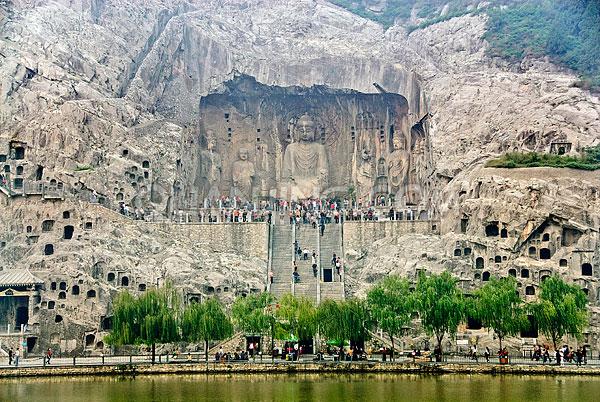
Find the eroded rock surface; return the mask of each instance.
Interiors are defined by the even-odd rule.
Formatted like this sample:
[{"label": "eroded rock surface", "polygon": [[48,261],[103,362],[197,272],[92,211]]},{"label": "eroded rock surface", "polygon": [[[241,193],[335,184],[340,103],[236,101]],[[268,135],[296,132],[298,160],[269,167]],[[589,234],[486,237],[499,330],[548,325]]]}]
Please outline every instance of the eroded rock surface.
[{"label": "eroded rock surface", "polygon": [[[157,278],[169,278],[192,295],[245,292],[264,288],[267,254],[264,247],[257,253],[239,254],[238,248],[215,250],[183,233],[173,234],[154,224],[119,225],[117,217],[105,225],[90,200],[94,199],[115,210],[120,201],[158,217],[172,215],[182,188],[195,184],[185,178],[199,163],[189,146],[204,134],[199,110],[201,99],[241,73],[254,77],[259,83],[284,87],[325,85],[333,90],[353,90],[373,94],[378,88],[405,97],[408,104],[408,128],[423,122],[428,141],[432,173],[418,184],[428,187],[430,209],[440,221],[441,234],[391,236],[360,247],[346,249],[348,294],[363,294],[370,283],[392,272],[414,277],[418,269],[450,270],[460,278],[465,290],[471,290],[491,275],[517,275],[525,295],[533,298],[543,277],[556,272],[586,288],[593,306],[598,303],[598,183],[595,173],[552,169],[503,170],[483,168],[487,159],[510,150],[549,152],[564,143],[574,155],[584,147],[597,144],[600,133],[600,100],[590,93],[573,86],[578,78],[544,60],[526,59],[517,67],[486,56],[485,15],[459,17],[407,34],[403,26],[384,28],[321,0],[31,1],[13,0],[0,4],[0,156],[7,156],[0,164],[9,189],[0,193],[4,213],[0,219],[0,263],[4,270],[28,268],[46,283],[38,304],[31,308],[30,324],[39,324],[48,345],[59,339],[71,339],[65,350],[85,348],[85,336],[101,331],[111,294],[121,287],[119,275],[128,277],[130,290],[141,291],[139,285],[151,286]],[[61,281],[71,290],[78,285],[80,294],[59,299]],[[74,241],[62,240],[64,226],[74,226]],[[218,152],[230,165],[239,152]],[[58,245],[53,256],[44,255],[45,244]],[[56,227],[44,233],[44,221],[53,220]],[[87,298],[87,290],[96,290],[96,298]],[[48,310],[48,301],[56,302],[55,311]],[[595,333],[584,341],[598,342]],[[108,271],[115,273],[112,284],[108,279]],[[65,322],[54,322],[58,313]]]}]

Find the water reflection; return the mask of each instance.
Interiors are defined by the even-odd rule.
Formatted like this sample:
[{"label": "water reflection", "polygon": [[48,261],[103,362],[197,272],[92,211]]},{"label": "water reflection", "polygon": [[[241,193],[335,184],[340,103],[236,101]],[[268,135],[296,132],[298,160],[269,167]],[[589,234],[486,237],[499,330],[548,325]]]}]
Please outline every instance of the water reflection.
[{"label": "water reflection", "polygon": [[356,402],[361,401],[466,401],[470,400],[501,401],[595,401],[600,393],[600,378],[577,376],[563,377],[541,376],[425,375],[404,375],[382,374],[348,375],[334,374],[312,375],[215,375],[157,376],[130,378],[97,377],[18,379],[0,381],[0,401],[11,400],[74,402],[79,401],[108,402],[135,401],[146,402],[231,401],[235,402],[328,401]]}]

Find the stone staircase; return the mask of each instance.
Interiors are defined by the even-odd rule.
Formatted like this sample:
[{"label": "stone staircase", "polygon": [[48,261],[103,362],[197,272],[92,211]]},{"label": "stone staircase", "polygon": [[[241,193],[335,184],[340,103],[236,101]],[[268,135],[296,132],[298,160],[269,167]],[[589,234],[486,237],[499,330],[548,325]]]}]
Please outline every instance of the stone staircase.
[{"label": "stone staircase", "polygon": [[[331,263],[333,252],[337,255],[343,255],[341,225],[333,224],[328,225],[323,236],[319,236],[319,230],[309,225],[301,225],[296,228],[287,224],[271,226],[271,232],[270,247],[271,247],[269,268],[273,273],[273,283],[269,285],[269,290],[277,299],[289,292],[299,297],[305,297],[311,300],[316,304],[325,299],[343,300],[345,296],[344,283],[344,277],[340,278]],[[303,260],[301,256],[294,255],[294,241],[298,241],[299,247],[310,250],[308,260]],[[317,278],[313,275],[311,255],[314,249],[318,255],[318,267]],[[296,258],[300,279],[299,283],[292,283],[293,258]],[[332,282],[324,282],[323,269],[331,269]]]},{"label": "stone staircase", "polygon": [[318,229],[314,229],[309,225],[300,225],[296,232],[295,238],[302,249],[307,249],[310,251],[307,260],[302,259],[302,256],[298,256],[297,261],[298,271],[300,275],[300,282],[293,285],[295,296],[305,297],[313,301],[315,304],[318,303],[318,270],[316,278],[313,272],[311,255],[313,251],[319,254],[319,234]]},{"label": "stone staircase", "polygon": [[334,267],[331,262],[334,253],[338,256],[342,256],[342,248],[341,231],[340,225],[334,224],[329,224],[320,240],[320,261],[322,269],[332,269],[333,271],[332,278],[334,282],[340,282],[340,279],[336,272]]},{"label": "stone staircase", "polygon": [[271,228],[271,254],[270,269],[273,273],[273,283],[269,285],[270,292],[279,299],[282,295],[292,292],[293,252],[293,233],[291,225],[273,225]]},{"label": "stone staircase", "polygon": [[[338,256],[343,256],[341,225],[335,224],[328,224],[324,233],[320,240],[320,262],[322,269],[322,280],[320,284],[320,300],[329,299],[340,300],[344,300],[344,277],[340,278],[331,262],[334,253]],[[326,279],[325,270],[331,270],[331,276],[332,282],[323,282]]]}]

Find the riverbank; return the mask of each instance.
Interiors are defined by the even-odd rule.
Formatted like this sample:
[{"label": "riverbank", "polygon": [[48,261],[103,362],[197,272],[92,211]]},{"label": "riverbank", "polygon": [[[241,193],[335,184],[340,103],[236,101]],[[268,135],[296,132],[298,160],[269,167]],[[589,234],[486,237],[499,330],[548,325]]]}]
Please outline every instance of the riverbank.
[{"label": "riverbank", "polygon": [[178,364],[170,363],[153,365],[149,364],[132,365],[128,364],[105,366],[74,366],[6,368],[0,368],[0,378],[72,376],[125,376],[148,375],[164,375],[171,374],[178,375],[201,374],[308,374],[343,373],[348,374],[357,373],[438,374],[485,374],[548,375],[600,375],[600,367],[594,366],[578,366],[524,365],[470,364],[444,363],[440,364],[426,363],[388,363],[368,362],[346,363],[249,363],[218,364],[210,362],[209,364],[203,363]]}]

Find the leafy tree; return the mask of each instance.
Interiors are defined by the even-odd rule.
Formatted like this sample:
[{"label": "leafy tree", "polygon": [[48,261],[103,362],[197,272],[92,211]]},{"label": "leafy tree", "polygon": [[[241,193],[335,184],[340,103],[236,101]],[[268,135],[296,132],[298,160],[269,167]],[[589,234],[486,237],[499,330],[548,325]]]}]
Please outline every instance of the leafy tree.
[{"label": "leafy tree", "polygon": [[516,280],[512,277],[498,279],[494,278],[475,292],[475,296],[471,308],[473,316],[481,321],[482,325],[489,329],[493,329],[499,341],[499,348],[502,349],[502,340],[509,336],[516,335],[520,330],[528,325],[528,321],[523,307],[523,303],[521,299],[518,295]]},{"label": "leafy tree", "polygon": [[290,294],[283,296],[279,302],[279,307],[276,312],[276,317],[287,335],[292,334],[302,341],[313,337],[317,331],[317,310],[313,303],[308,299],[303,297],[297,298]]},{"label": "leafy tree", "polygon": [[319,307],[317,314],[319,333],[328,339],[341,340],[339,341],[349,340],[354,343],[360,343],[368,339],[369,333],[372,326],[372,321],[366,301],[357,299],[351,299],[344,301],[325,300]]},{"label": "leafy tree", "polygon": [[136,298],[126,291],[117,295],[113,305],[113,330],[107,338],[107,343],[115,345],[124,345],[141,344],[152,345],[152,362],[155,363],[155,355],[156,343],[167,343],[179,341],[179,319],[180,303],[179,298],[174,288],[169,284],[163,288],[150,290]]},{"label": "leafy tree", "polygon": [[410,324],[412,312],[414,311],[414,296],[410,290],[410,285],[407,280],[402,279],[396,276],[389,276],[370,290],[367,295],[367,302],[372,316],[378,327],[389,335],[392,345],[392,361],[394,358],[394,337],[401,335],[403,328]]},{"label": "leafy tree", "polygon": [[181,324],[183,336],[185,340],[192,342],[204,341],[205,345],[205,358],[208,363],[209,341],[222,340],[231,336],[233,332],[232,328],[232,324],[219,300],[212,298],[203,303],[193,303],[187,306],[183,313]]},{"label": "leafy tree", "polygon": [[540,286],[540,297],[538,302],[531,305],[531,310],[537,323],[539,331],[552,340],[555,350],[558,344],[566,334],[571,334],[579,338],[588,321],[587,297],[583,291],[576,286],[568,284],[563,280],[557,276],[553,276],[544,280]]},{"label": "leafy tree", "polygon": [[250,295],[244,298],[240,297],[235,300],[231,309],[234,326],[239,330],[245,332],[246,334],[263,335],[270,330],[272,339],[273,339],[276,325],[274,314],[272,307],[275,303],[275,298],[269,293],[265,292],[263,293]]},{"label": "leafy tree", "polygon": [[416,304],[421,320],[422,325],[426,332],[435,336],[437,341],[437,346],[442,352],[442,342],[446,333],[454,335],[460,322],[462,321],[465,315],[465,304],[463,294],[456,286],[457,280],[451,276],[447,271],[439,275],[434,274],[427,276],[423,273],[420,274],[416,291]]}]

